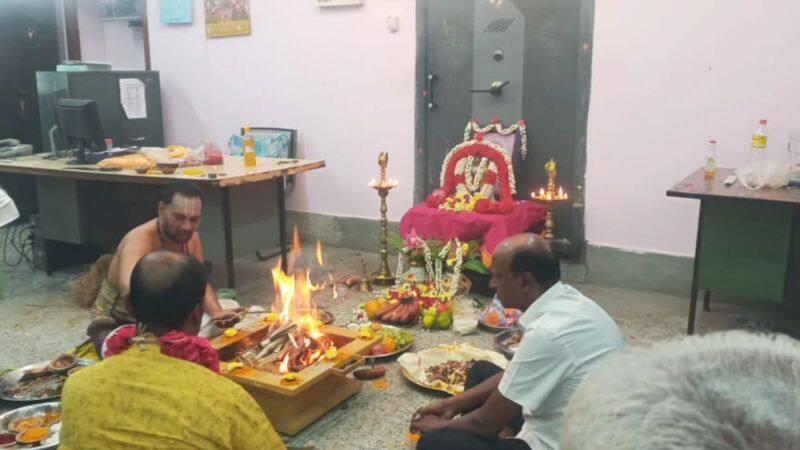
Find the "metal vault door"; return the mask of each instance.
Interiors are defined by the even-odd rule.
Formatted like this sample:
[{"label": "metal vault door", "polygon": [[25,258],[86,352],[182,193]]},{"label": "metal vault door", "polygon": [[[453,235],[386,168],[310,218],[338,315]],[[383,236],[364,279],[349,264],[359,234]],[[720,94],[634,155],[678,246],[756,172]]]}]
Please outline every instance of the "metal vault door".
[{"label": "metal vault door", "polygon": [[417,143],[415,199],[419,202],[439,186],[439,174],[446,153],[462,140],[465,125],[473,116],[483,125],[496,116],[507,126],[522,118],[526,121],[528,134],[528,156],[523,162],[516,151],[514,162],[519,199],[527,198],[534,189],[545,185],[547,180],[543,165],[552,157],[558,162],[559,181],[575,201],[556,209],[556,239],[553,246],[563,255],[580,256],[583,248],[583,189],[585,169],[585,142],[589,92],[593,17],[593,0],[418,0],[418,52]]},{"label": "metal vault door", "polygon": [[485,0],[474,0],[473,57],[473,89],[470,90],[472,102],[472,115],[482,124],[488,123],[495,117],[500,118],[504,124],[514,123],[522,117],[523,83],[525,47],[525,17],[511,2],[504,2],[496,6]]}]

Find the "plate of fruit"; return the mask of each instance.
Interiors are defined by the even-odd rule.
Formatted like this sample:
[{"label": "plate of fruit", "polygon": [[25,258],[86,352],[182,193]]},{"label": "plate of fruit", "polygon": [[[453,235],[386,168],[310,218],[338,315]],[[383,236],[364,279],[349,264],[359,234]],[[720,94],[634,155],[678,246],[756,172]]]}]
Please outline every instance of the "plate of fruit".
[{"label": "plate of fruit", "polygon": [[356,314],[358,320],[368,320],[402,326],[416,325],[421,319],[424,329],[448,329],[452,326],[453,312],[453,304],[449,296],[436,292],[430,285],[423,283],[412,285],[405,285],[388,289],[382,293],[380,297],[369,301],[359,307]]},{"label": "plate of fruit", "polygon": [[353,328],[358,327],[359,335],[364,338],[371,339],[374,337],[382,338],[380,342],[371,348],[369,353],[365,356],[369,358],[388,358],[402,353],[408,350],[413,346],[414,340],[414,336],[411,332],[405,331],[390,325],[385,325],[378,323],[370,323],[372,324],[361,325],[353,324]]}]

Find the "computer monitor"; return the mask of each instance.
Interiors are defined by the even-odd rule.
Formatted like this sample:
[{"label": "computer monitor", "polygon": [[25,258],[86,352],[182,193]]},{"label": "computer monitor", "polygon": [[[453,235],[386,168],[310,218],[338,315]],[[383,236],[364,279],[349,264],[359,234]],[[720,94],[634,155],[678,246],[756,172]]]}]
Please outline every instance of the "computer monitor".
[{"label": "computer monitor", "polygon": [[67,164],[87,164],[86,152],[97,152],[105,150],[105,138],[97,108],[97,104],[94,100],[84,99],[62,98],[57,101],[56,109],[58,124],[65,139],[78,148],[78,156],[76,160],[71,161]]}]

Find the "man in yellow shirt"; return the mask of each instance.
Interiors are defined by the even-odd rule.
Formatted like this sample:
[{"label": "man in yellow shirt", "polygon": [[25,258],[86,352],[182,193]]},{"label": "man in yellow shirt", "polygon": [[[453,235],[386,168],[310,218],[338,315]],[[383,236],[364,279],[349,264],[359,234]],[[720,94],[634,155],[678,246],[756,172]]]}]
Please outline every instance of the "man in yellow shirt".
[{"label": "man in yellow shirt", "polygon": [[216,373],[218,357],[207,341],[196,336],[202,316],[202,303],[207,280],[202,265],[191,255],[161,251],[146,256],[135,266],[131,278],[131,304],[138,328],[127,344],[128,349],[70,377],[63,390],[62,401],[63,418],[59,448],[63,450],[86,449],[199,449],[285,449],[284,445],[257,404],[240,386]]}]

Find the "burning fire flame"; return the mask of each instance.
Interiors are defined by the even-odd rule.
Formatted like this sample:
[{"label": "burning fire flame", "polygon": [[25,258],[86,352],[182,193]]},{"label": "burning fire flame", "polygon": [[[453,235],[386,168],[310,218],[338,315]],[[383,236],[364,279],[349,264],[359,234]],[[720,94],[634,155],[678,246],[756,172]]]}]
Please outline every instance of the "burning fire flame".
[{"label": "burning fire flame", "polygon": [[[311,278],[311,271],[307,269],[295,270],[301,251],[301,245],[297,229],[295,227],[292,249],[288,257],[288,274],[281,269],[281,261],[271,270],[276,296],[275,301],[272,306],[272,311],[278,315],[278,320],[282,325],[295,324],[304,330],[311,339],[307,337],[296,343],[296,348],[304,350],[304,354],[299,359],[305,365],[309,365],[319,360],[333,344],[325,337],[316,304],[313,299],[312,294],[327,287],[327,281],[316,285]],[[279,372],[283,374],[289,372],[291,363],[288,355],[280,361]],[[316,247],[316,258],[320,266],[324,266],[324,262],[321,244],[318,240]],[[328,277],[333,288],[333,297],[337,298],[335,283],[332,275],[328,272]],[[312,346],[312,339],[318,344],[316,350]]]},{"label": "burning fire flame", "polygon": [[336,283],[331,273],[328,273],[329,280],[332,290],[333,295],[333,299],[337,299],[338,298],[338,294],[336,288]]},{"label": "burning fire flame", "polygon": [[287,373],[288,371],[289,357],[288,354],[281,362],[279,369],[280,374],[281,373]]},{"label": "burning fire flame", "polygon": [[316,254],[317,260],[320,266],[324,268],[324,264],[322,250],[321,242],[317,239],[316,246]]}]

